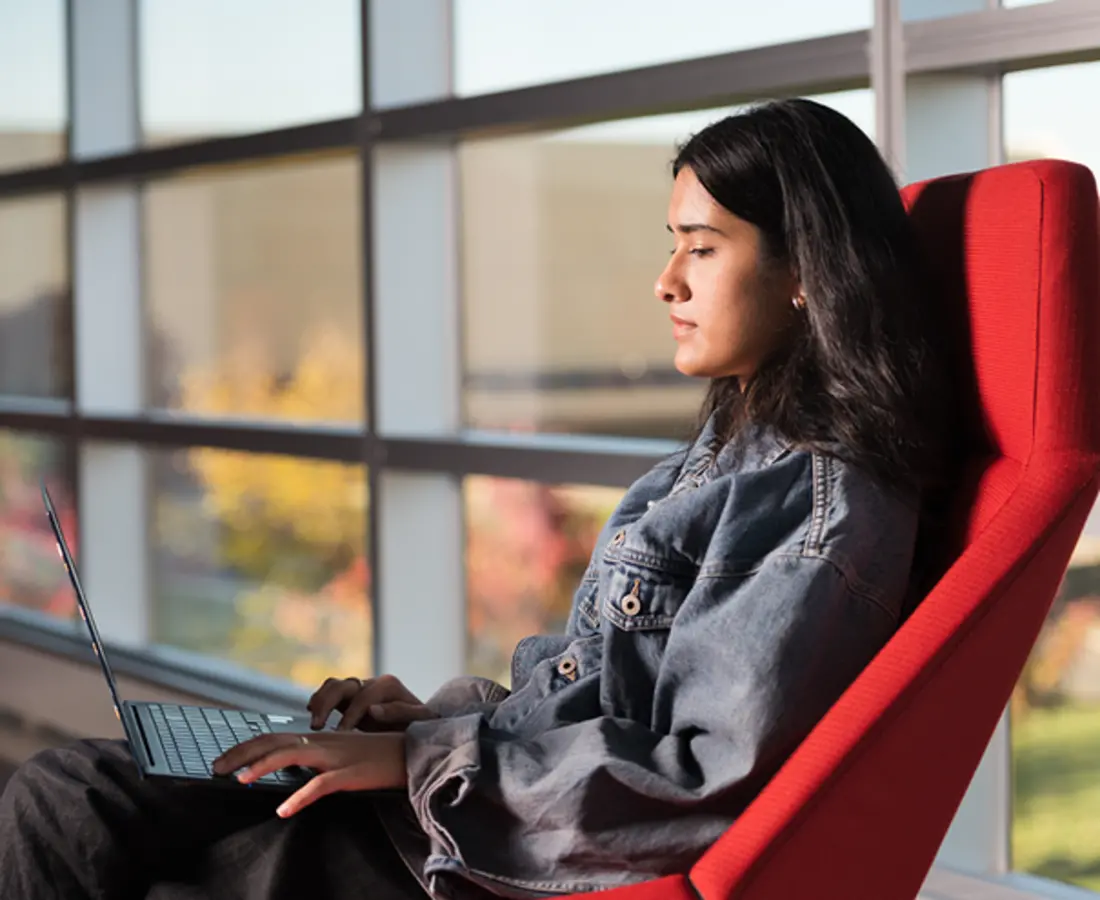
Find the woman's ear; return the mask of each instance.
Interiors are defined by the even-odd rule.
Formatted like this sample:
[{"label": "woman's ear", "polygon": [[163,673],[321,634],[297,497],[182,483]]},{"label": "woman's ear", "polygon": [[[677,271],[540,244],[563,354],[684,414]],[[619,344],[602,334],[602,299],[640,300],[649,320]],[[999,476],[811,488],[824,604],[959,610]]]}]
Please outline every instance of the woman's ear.
[{"label": "woman's ear", "polygon": [[806,306],[806,295],[800,279],[795,271],[791,270],[787,274],[787,278],[786,285],[787,289],[786,296],[789,298],[792,305],[796,310],[803,310]]}]

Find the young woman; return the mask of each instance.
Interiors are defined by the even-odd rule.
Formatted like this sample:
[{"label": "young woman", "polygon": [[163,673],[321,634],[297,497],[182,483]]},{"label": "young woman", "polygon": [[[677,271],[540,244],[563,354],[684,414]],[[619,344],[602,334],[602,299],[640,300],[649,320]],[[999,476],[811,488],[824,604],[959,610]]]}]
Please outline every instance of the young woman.
[{"label": "young woman", "polygon": [[338,732],[257,737],[224,754],[218,769],[247,781],[292,763],[322,773],[281,804],[252,793],[160,788],[140,781],[120,744],[93,741],[41,754],[20,769],[0,803],[0,896],[16,898],[131,896],[171,897],[332,898],[535,896],[597,889],[686,869],[730,825],[898,626],[921,587],[918,533],[922,500],[945,479],[951,423],[947,364],[910,226],[891,175],[870,141],[845,117],[814,102],[795,100],[767,104],[715,123],[692,138],[677,155],[667,223],[672,253],[654,288],[671,321],[678,370],[711,382],[695,440],[634,483],[604,529],[576,593],[566,635],[528,637],[514,651],[511,690],[479,679],[456,679],[423,704],[394,678],[328,680],[310,700],[317,727],[334,708],[345,713]]}]

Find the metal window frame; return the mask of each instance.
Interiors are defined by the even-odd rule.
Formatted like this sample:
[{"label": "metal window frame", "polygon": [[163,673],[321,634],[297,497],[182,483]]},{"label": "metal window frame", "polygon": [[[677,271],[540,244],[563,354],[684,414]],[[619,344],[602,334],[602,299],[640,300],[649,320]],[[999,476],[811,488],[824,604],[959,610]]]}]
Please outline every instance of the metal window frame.
[{"label": "metal window frame", "polygon": [[[368,347],[372,331],[370,271],[370,161],[375,144],[392,141],[440,141],[551,129],[657,113],[717,107],[758,98],[870,86],[871,29],[469,97],[454,97],[382,110],[371,110],[368,55],[369,0],[360,0],[363,107],[362,115],[236,136],[213,138],[107,156],[0,172],[0,200],[31,194],[64,192],[70,200],[77,185],[116,180],[143,180],[189,169],[280,159],[327,151],[356,153],[362,164],[363,335]],[[448,441],[400,439],[375,434],[371,401],[361,428],[275,422],[258,425],[151,414],[127,420],[82,417],[71,403],[67,413],[30,409],[16,398],[0,399],[0,428],[65,435],[71,441],[89,438],[174,446],[199,445],[450,472],[496,474],[547,480],[569,479],[595,483],[623,483],[603,456],[589,452],[582,437],[572,442],[548,435],[513,442],[460,433]],[[938,72],[999,72],[1100,59],[1100,9],[1093,0],[1059,0],[1051,3],[904,24],[904,66],[907,74]],[[659,441],[642,447],[635,443],[618,455],[624,473],[658,460],[668,448]],[[70,122],[72,98],[72,34],[67,36]],[[367,353],[364,396],[370,398],[374,381]]]},{"label": "metal window frame", "polygon": [[[72,320],[72,203],[77,186],[106,181],[139,181],[191,169],[285,159],[332,151],[356,154],[361,163],[363,347],[370,347],[373,333],[371,273],[371,162],[376,145],[400,141],[444,142],[514,133],[529,133],[643,115],[718,107],[765,97],[872,86],[871,49],[875,28],[475,96],[454,97],[384,109],[371,109],[369,44],[370,0],[360,0],[363,109],[361,115],[248,134],[199,140],[88,159],[72,158],[73,74],[73,0],[66,4],[67,158],[61,163],[0,172],[0,200],[44,193],[63,193],[69,208],[69,311]],[[377,434],[374,363],[367,352],[364,367],[366,408],[362,425],[212,420],[150,412],[129,419],[80,415],[76,402],[76,368],[71,365],[70,396],[57,402],[0,397],[0,429],[59,438],[75,485],[77,450],[84,440],[118,441],[148,447],[200,446],[365,464],[372,497],[382,468],[624,486],[669,451],[667,442],[578,436],[489,434],[464,430],[442,440]],[[902,25],[902,54],[893,56],[878,81],[902,67],[905,75],[954,72],[997,75],[1022,69],[1100,60],[1100,7],[1092,0],[1060,0],[1042,5],[981,12]],[[372,567],[379,567],[377,504],[368,504],[367,554]],[[75,341],[67,349],[72,364]]]},{"label": "metal window frame", "polygon": [[[74,198],[78,186],[113,181],[139,182],[189,170],[296,158],[326,152],[354,153],[360,162],[362,347],[371,347],[374,333],[372,277],[372,162],[375,146],[396,142],[444,142],[538,132],[638,116],[721,107],[765,97],[887,86],[877,103],[878,118],[890,124],[887,148],[901,145],[905,76],[938,73],[1001,75],[1012,71],[1100,60],[1100,5],[1094,0],[1064,0],[1013,9],[991,8],[977,13],[891,25],[902,34],[887,45],[890,16],[879,15],[870,29],[468,97],[453,97],[381,109],[371,108],[369,37],[371,0],[360,0],[360,47],[363,109],[360,115],[246,134],[211,138],[79,160],[73,156],[73,0],[67,0],[65,11],[67,113],[64,160],[56,164],[0,171],[0,199],[61,193],[67,210],[69,288],[66,314],[73,323]],[[462,431],[441,439],[378,434],[374,356],[365,352],[363,422],[350,424],[216,420],[152,411],[129,418],[80,415],[74,340],[64,349],[70,373],[68,398],[40,400],[0,396],[0,429],[58,439],[68,478],[77,489],[79,447],[88,440],[126,443],[144,448],[211,447],[365,465],[370,496],[375,498],[384,469],[515,478],[552,483],[584,483],[624,487],[672,449],[669,442],[574,435],[523,435]],[[232,704],[276,706],[301,702],[295,689],[162,656],[150,650],[112,650],[118,671]],[[16,614],[0,614],[0,637],[69,657],[88,658],[83,639],[65,623],[44,623]],[[378,503],[367,504],[366,554],[376,579],[380,565]],[[380,603],[373,603],[373,659],[380,659]],[[999,159],[1000,145],[991,148],[990,162]]]}]

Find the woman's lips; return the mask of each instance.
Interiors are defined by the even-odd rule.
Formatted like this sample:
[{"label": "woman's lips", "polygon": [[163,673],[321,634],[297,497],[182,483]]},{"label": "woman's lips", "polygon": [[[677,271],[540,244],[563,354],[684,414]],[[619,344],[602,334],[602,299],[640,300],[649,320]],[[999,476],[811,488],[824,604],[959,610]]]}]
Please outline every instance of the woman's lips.
[{"label": "woman's lips", "polygon": [[671,314],[673,335],[675,339],[679,340],[695,330],[697,324]]}]

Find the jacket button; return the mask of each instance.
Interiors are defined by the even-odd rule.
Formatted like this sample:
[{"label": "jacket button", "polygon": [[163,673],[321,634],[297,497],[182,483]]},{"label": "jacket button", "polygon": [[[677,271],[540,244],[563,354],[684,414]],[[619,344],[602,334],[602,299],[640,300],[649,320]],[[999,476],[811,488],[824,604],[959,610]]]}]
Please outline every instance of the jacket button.
[{"label": "jacket button", "polygon": [[636,615],[641,611],[642,605],[640,599],[632,593],[625,596],[621,602],[622,611],[628,616],[632,617]]},{"label": "jacket button", "polygon": [[557,671],[563,676],[569,678],[575,675],[577,668],[577,663],[575,659],[567,657],[559,661],[557,668]]},{"label": "jacket button", "polygon": [[625,539],[625,530],[621,530],[616,533],[612,539],[611,544],[615,546],[621,545]]}]

